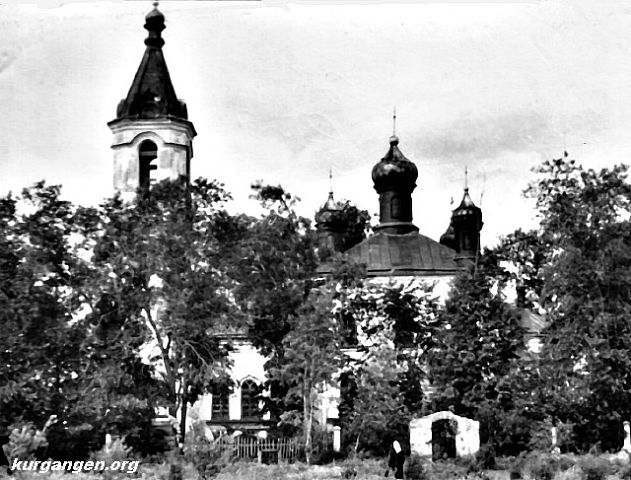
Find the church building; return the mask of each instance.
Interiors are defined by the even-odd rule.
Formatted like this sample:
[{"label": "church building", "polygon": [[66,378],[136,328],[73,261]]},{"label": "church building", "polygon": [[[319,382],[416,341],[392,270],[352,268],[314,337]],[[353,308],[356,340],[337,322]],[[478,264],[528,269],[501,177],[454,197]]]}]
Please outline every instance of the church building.
[{"label": "church building", "polygon": [[[412,197],[418,176],[417,166],[404,156],[399,147],[399,138],[392,135],[387,153],[372,169],[372,181],[379,198],[380,218],[373,235],[348,250],[347,254],[358,262],[366,265],[367,275],[375,281],[405,280],[414,279],[440,284],[445,293],[454,275],[476,261],[480,247],[480,231],[482,227],[482,212],[472,201],[466,188],[461,203],[453,212],[447,231],[438,242],[422,234],[413,222]],[[145,51],[128,93],[120,102],[116,111],[116,118],[108,123],[113,135],[113,188],[129,199],[140,189],[150,188],[152,183],[166,179],[189,178],[196,130],[188,117],[186,104],[176,95],[163,54],[165,19],[155,3],[143,26],[148,32]],[[235,346],[231,375],[235,385],[232,391],[207,395],[195,407],[199,419],[204,421],[215,431],[262,435],[271,425],[269,416],[258,417],[258,395],[265,380],[264,357],[243,337],[231,338]],[[335,246],[339,233],[331,221],[332,215],[340,206],[330,193],[327,201],[316,215],[317,227],[324,240]],[[331,400],[328,417],[336,417],[335,399]],[[325,275],[331,269],[323,264],[318,272]]]}]

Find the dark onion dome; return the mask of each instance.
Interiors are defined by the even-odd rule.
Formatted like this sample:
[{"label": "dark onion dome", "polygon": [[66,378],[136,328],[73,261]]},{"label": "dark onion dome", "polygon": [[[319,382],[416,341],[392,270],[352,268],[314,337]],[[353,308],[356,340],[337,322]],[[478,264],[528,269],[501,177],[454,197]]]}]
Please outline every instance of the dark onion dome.
[{"label": "dark onion dome", "polygon": [[129,118],[134,119],[176,118],[184,120],[188,119],[186,104],[182,100],[178,99],[173,86],[162,50],[165,41],[161,36],[161,32],[166,28],[164,15],[158,10],[156,2],[152,11],[147,14],[144,27],[148,32],[148,36],[145,40],[146,49],[135,77],[126,98],[119,103],[117,110],[117,119]]},{"label": "dark onion dome", "polygon": [[166,28],[165,23],[165,17],[157,8],[159,2],[155,2],[153,10],[146,15],[144,28],[149,32],[149,36],[145,41],[145,45],[151,46],[162,47],[164,44],[164,39],[161,38],[161,32]]},{"label": "dark onion dome", "polygon": [[372,176],[375,190],[379,193],[394,190],[402,190],[412,192],[416,186],[416,181],[418,177],[418,170],[414,163],[407,159],[398,148],[399,138],[393,135],[390,139],[390,148],[384,157],[373,167]]},{"label": "dark onion dome", "polygon": [[469,223],[479,229],[482,227],[482,210],[474,204],[469,194],[469,189],[465,188],[462,200],[459,206],[453,211],[452,218],[452,222],[458,224]]}]

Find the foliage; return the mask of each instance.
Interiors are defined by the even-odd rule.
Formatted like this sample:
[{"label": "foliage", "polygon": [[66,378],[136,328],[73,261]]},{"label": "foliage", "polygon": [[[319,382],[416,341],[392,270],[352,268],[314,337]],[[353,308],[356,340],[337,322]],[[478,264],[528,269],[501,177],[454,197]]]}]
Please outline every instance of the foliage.
[{"label": "foliage", "polygon": [[[225,223],[230,223],[221,206],[228,196],[219,184],[200,179],[189,185],[181,181],[165,181],[138,195],[131,203],[124,203],[117,197],[110,199],[97,212],[87,212],[83,224],[86,234],[85,249],[93,252],[90,282],[83,295],[91,306],[93,326],[100,332],[103,344],[114,341],[128,352],[138,352],[141,347],[153,370],[136,360],[137,372],[146,378],[140,385],[147,385],[152,372],[159,374],[172,410],[181,405],[183,410],[209,388],[209,383],[225,369],[229,345],[210,332],[227,331],[230,323],[240,319],[227,294],[230,283],[225,274],[222,238]],[[159,397],[157,392],[146,392],[149,408]],[[185,434],[183,421],[181,435]]]},{"label": "foliage", "polygon": [[612,471],[612,467],[609,461],[604,458],[591,455],[581,456],[579,460],[579,465],[583,474],[582,476],[583,480],[604,480]]},{"label": "foliage", "polygon": [[347,277],[347,284],[340,283],[337,314],[341,322],[348,324],[358,332],[357,347],[361,356],[349,360],[344,376],[346,386],[343,390],[340,408],[345,442],[355,449],[366,449],[374,453],[383,454],[394,439],[407,443],[407,426],[412,413],[422,411],[424,398],[421,385],[425,375],[422,353],[431,342],[436,320],[437,303],[432,293],[432,286],[412,283],[406,284],[352,281]]},{"label": "foliage", "polygon": [[340,202],[336,202],[336,208],[323,210],[316,212],[316,220],[319,224],[320,236],[328,236],[329,241],[323,242],[321,239],[318,251],[318,257],[321,262],[329,260],[335,256],[335,252],[344,252],[351,248],[365,239],[369,230],[370,214],[365,210],[361,210],[347,200]]},{"label": "foliage", "polygon": [[[124,439],[120,438],[114,438],[108,445],[106,442],[100,450],[91,453],[90,458],[92,460],[104,462],[105,465],[110,465],[115,461],[119,462],[125,460],[132,459],[132,448],[126,444]],[[101,473],[101,475],[105,480],[109,479],[126,476],[123,472],[106,471]]]},{"label": "foliage", "polygon": [[[482,258],[477,270],[461,274],[455,281],[444,308],[438,318],[435,341],[427,356],[433,385],[436,391],[432,398],[433,411],[450,410],[457,414],[480,421],[483,439],[491,449],[500,449],[511,440],[503,437],[504,425],[502,410],[510,410],[510,390],[505,385],[523,347],[523,333],[516,310],[506,302],[495,280],[496,265],[494,256],[488,253]],[[493,456],[491,451],[487,451],[489,458]]]},{"label": "foliage", "polygon": [[283,340],[284,359],[279,368],[274,368],[269,371],[270,377],[286,388],[285,405],[302,404],[302,412],[296,412],[301,423],[307,463],[311,463],[313,429],[317,421],[318,405],[318,397],[333,383],[334,377],[341,367],[342,355],[340,348],[340,338],[333,312],[333,291],[331,285],[312,290],[307,300],[292,321],[292,328]]},{"label": "foliage", "polygon": [[204,480],[214,478],[218,475],[223,468],[228,464],[230,460],[227,455],[222,453],[215,443],[198,442],[196,443],[187,444],[185,452],[185,459],[194,465],[199,475],[199,478]]},{"label": "foliage", "polygon": [[[94,306],[91,313],[84,294],[91,280],[92,272],[82,242],[95,231],[86,229],[93,215],[92,210],[78,208],[60,198],[61,188],[39,182],[16,198],[9,195],[0,200],[0,323],[13,334],[0,336],[0,421],[19,425],[25,421],[40,426],[53,414],[60,420],[47,431],[48,445],[45,455],[55,458],[85,458],[89,449],[99,447],[106,431],[136,435],[139,445],[144,443],[143,427],[147,425],[153,412],[146,399],[147,390],[151,388],[149,372],[139,361],[137,350],[119,340],[127,340],[128,324],[122,327],[118,338],[106,335],[106,324],[111,324],[111,316],[104,311],[105,303]],[[100,319],[100,325],[95,324],[94,319]]]},{"label": "foliage", "polygon": [[404,437],[410,417],[409,413],[401,399],[401,392],[397,381],[404,371],[405,367],[398,358],[398,353],[394,348],[391,341],[384,334],[379,338],[374,338],[375,342],[367,354],[356,367],[355,377],[357,384],[357,394],[355,398],[352,413],[346,420],[348,427],[347,435],[354,437],[356,450],[367,450],[375,452],[385,452],[394,438]]},{"label": "foliage", "polygon": [[405,464],[405,478],[412,480],[426,480],[431,478],[428,473],[425,464],[424,460],[418,455],[412,454],[407,460]]},{"label": "foliage", "polygon": [[85,335],[80,325],[70,323],[73,303],[71,288],[83,280],[81,261],[73,254],[69,239],[73,229],[74,210],[71,204],[60,199],[60,188],[40,182],[29,189],[24,189],[21,197],[15,198],[10,195],[0,199],[0,322],[10,335],[0,335],[0,415],[5,423],[14,423],[21,419],[41,425],[50,414],[60,414],[66,403],[67,393],[79,387],[73,373],[81,369],[81,344]]},{"label": "foliage", "polygon": [[540,218],[540,228],[528,233],[519,232],[507,238],[497,252],[510,266],[509,277],[515,281],[524,306],[543,316],[546,325],[542,352],[530,362],[524,362],[519,376],[523,381],[515,390],[515,408],[524,411],[532,423],[542,422],[549,418],[556,422],[574,425],[574,431],[568,449],[585,450],[598,443],[603,450],[618,449],[621,442],[621,420],[630,416],[631,329],[627,321],[631,307],[628,301],[631,294],[631,187],[627,181],[627,166],[619,166],[599,171],[582,168],[566,156],[545,162],[539,168],[540,179],[529,186],[526,194],[535,199]]},{"label": "foliage", "polygon": [[9,437],[9,442],[5,448],[9,459],[21,459],[28,460],[36,458],[36,454],[41,452],[48,444],[45,434],[42,430],[38,430],[30,421],[20,427],[13,428]]}]

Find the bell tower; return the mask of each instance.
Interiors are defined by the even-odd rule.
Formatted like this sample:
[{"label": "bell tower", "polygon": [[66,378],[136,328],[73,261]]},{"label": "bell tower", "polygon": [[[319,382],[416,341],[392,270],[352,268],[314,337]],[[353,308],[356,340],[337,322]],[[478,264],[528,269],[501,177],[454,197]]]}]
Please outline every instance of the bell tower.
[{"label": "bell tower", "polygon": [[148,189],[152,182],[183,177],[188,180],[190,176],[190,162],[193,155],[192,141],[196,134],[193,124],[189,121],[185,102],[177,98],[167,67],[162,50],[164,43],[161,33],[166,28],[164,15],[158,10],[156,2],[152,11],[146,16],[144,28],[149,32],[144,42],[147,47],[126,98],[122,99],[118,105],[116,118],[107,123],[113,134],[112,144],[114,165],[113,181],[115,191],[125,195],[133,194],[139,189]]}]

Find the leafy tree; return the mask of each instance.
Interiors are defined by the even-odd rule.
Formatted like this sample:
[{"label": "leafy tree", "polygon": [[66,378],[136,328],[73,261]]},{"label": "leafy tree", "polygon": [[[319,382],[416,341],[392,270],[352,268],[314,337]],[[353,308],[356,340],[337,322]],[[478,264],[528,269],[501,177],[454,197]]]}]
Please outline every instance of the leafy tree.
[{"label": "leafy tree", "polygon": [[437,303],[432,294],[432,286],[421,284],[382,283],[354,281],[342,286],[338,317],[345,320],[350,317],[355,328],[358,332],[357,353],[349,358],[343,377],[346,385],[342,392],[340,411],[347,435],[347,441],[351,439],[354,448],[371,450],[375,453],[384,453],[391,439],[405,437],[409,420],[412,414],[422,411],[425,400],[422,386],[426,377],[423,353],[431,343],[435,326]]},{"label": "leafy tree", "polygon": [[[236,301],[247,318],[248,336],[253,343],[267,358],[266,371],[282,368],[284,360],[285,338],[303,307],[314,284],[314,275],[317,262],[315,249],[316,238],[309,220],[296,214],[294,208],[297,200],[280,186],[271,186],[258,183],[252,186],[254,192],[253,197],[259,201],[266,212],[259,218],[239,217],[239,239],[232,244],[233,252],[229,255],[232,260],[229,275],[234,281],[232,292]],[[287,405],[283,403],[287,398],[287,388],[274,376],[270,376],[267,386],[269,396],[262,397],[266,410],[270,411],[272,418],[277,418],[287,409],[299,408],[299,405]]]},{"label": "leafy tree", "polygon": [[200,179],[189,185],[181,181],[166,181],[155,185],[128,204],[115,197],[108,200],[90,220],[83,223],[85,229],[95,233],[87,239],[86,249],[93,251],[93,267],[89,283],[83,292],[96,316],[97,328],[109,323],[118,334],[123,327],[125,336],[134,348],[144,344],[144,358],[155,367],[166,387],[172,412],[181,409],[181,437],[185,435],[186,406],[197,399],[226,367],[229,346],[215,334],[231,329],[240,317],[228,293],[231,283],[225,273],[224,254],[226,247],[221,241],[234,229],[231,221],[222,209],[222,204],[228,197],[220,185]]},{"label": "leafy tree", "polygon": [[497,252],[510,264],[518,286],[523,288],[524,306],[542,312],[548,326],[543,332],[544,338],[542,351],[535,359],[522,367],[524,382],[519,401],[522,408],[539,421],[549,420],[574,425],[574,444],[571,448],[586,449],[598,442],[605,450],[618,447],[621,420],[629,417],[630,366],[631,331],[628,324],[630,289],[630,216],[631,187],[627,181],[627,166],[618,166],[598,171],[583,168],[566,155],[561,158],[544,162],[537,170],[541,178],[529,186],[526,194],[535,199],[540,219],[539,229],[526,233],[518,232],[507,239]]},{"label": "leafy tree", "polygon": [[356,451],[363,450],[382,455],[386,453],[388,447],[395,438],[404,438],[411,416],[405,404],[399,380],[405,372],[406,366],[402,360],[386,330],[382,330],[373,339],[373,346],[362,359],[353,368],[356,385],[356,393],[351,414],[345,421],[347,428],[347,434],[354,443],[353,447]]},{"label": "leafy tree", "polygon": [[334,213],[334,221],[342,233],[340,249],[343,252],[364,240],[369,232],[370,226],[370,215],[367,210],[362,210],[347,200],[340,202],[340,210]]},{"label": "leafy tree", "polygon": [[284,357],[280,368],[271,370],[269,374],[287,388],[285,405],[302,404],[302,412],[286,412],[282,415],[297,418],[301,421],[307,463],[311,463],[312,455],[314,426],[317,422],[318,406],[318,396],[326,391],[336,378],[341,366],[342,356],[338,326],[333,312],[334,306],[333,301],[334,293],[329,285],[311,291],[308,299],[294,318],[291,330],[284,338]]},{"label": "leafy tree", "polygon": [[137,446],[147,444],[148,428],[153,411],[147,404],[139,379],[147,377],[139,374],[147,368],[139,364],[137,352],[126,349],[124,342],[99,340],[100,331],[92,321],[93,315],[86,316],[82,309],[84,301],[79,293],[85,286],[90,273],[89,264],[76,246],[84,233],[81,226],[90,214],[60,199],[60,187],[39,183],[25,190],[18,199],[8,196],[0,200],[0,305],[2,325],[12,334],[0,338],[0,386],[0,413],[4,422],[22,424],[30,422],[40,426],[53,414],[60,419],[47,430],[48,448],[41,454],[54,458],[84,458],[90,449],[100,447],[105,431],[135,436]]},{"label": "leafy tree", "polygon": [[503,382],[512,373],[511,369],[524,347],[524,333],[517,310],[506,302],[495,279],[494,257],[488,255],[482,260],[478,269],[461,273],[456,279],[438,319],[435,342],[427,355],[431,377],[435,393],[432,397],[432,407],[435,411],[446,410],[481,421],[489,445],[500,448],[501,439],[496,436],[501,429],[499,413],[503,404]]},{"label": "leafy tree", "polygon": [[[79,370],[81,360],[78,354],[84,335],[79,327],[71,323],[71,298],[67,291],[80,280],[73,268],[79,260],[73,257],[69,242],[73,212],[72,205],[59,199],[60,188],[40,182],[29,189],[24,189],[21,198],[15,199],[10,195],[0,200],[0,257],[2,264],[0,271],[0,316],[3,327],[12,334],[0,337],[0,353],[2,357],[0,368],[0,413],[8,421],[23,420],[42,424],[53,413],[59,413],[65,404],[65,391],[76,386],[75,372]],[[18,201],[25,213],[18,213]]]}]

